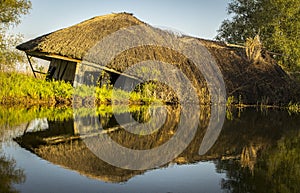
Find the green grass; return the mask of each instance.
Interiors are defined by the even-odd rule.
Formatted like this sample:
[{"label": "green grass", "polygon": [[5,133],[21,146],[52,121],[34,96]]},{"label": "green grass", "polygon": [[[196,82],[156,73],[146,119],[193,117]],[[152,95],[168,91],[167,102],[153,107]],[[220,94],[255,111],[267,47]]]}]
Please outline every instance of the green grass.
[{"label": "green grass", "polygon": [[33,77],[18,73],[6,73],[0,72],[0,100],[2,104],[11,103],[38,103],[55,101],[59,99],[63,99],[67,100],[72,98],[73,92],[73,87],[69,84],[62,81],[48,81],[41,79],[37,79]]},{"label": "green grass", "polygon": [[150,89],[154,89],[154,86],[150,84],[145,86],[143,90],[129,93],[122,90],[118,89],[113,90],[113,86],[104,86],[100,88],[91,86],[82,85],[74,89],[71,84],[67,83],[63,81],[47,81],[43,79],[38,79],[24,74],[16,73],[8,73],[0,72],[0,104],[43,104],[45,103],[52,106],[58,103],[66,103],[70,105],[73,97],[75,96],[83,100],[87,98],[94,98],[97,104],[109,104],[114,102],[121,103],[149,104],[150,103],[159,101],[150,94]]}]

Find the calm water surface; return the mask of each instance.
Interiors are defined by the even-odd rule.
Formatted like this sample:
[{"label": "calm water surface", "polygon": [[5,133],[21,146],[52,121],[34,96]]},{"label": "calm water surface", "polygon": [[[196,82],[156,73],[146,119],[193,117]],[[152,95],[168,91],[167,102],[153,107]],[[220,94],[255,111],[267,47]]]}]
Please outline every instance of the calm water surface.
[{"label": "calm water surface", "polygon": [[[65,108],[48,109],[40,108],[14,108],[0,107],[0,154],[0,192],[127,192],[160,192],[164,193],[207,192],[300,192],[300,116],[289,112],[276,110],[262,111],[255,109],[233,110],[227,113],[227,117],[217,140],[209,151],[204,155],[199,155],[198,151],[206,131],[210,116],[207,109],[200,113],[200,123],[197,131],[192,141],[184,151],[173,160],[157,168],[139,171],[119,168],[103,161],[94,154],[84,140],[86,138],[94,138],[105,133],[118,144],[131,149],[152,149],[160,146],[172,138],[176,132],[179,120],[178,107],[166,107],[167,113],[164,124],[150,134],[141,136],[128,132],[119,125],[120,117],[124,126],[136,121],[146,123],[150,121],[152,116],[156,114],[160,115],[161,111],[144,107],[132,107],[129,113],[122,109],[115,111],[108,107],[97,108],[96,112],[86,109],[80,109],[75,112],[71,109]],[[96,122],[101,123],[102,128],[95,128]],[[146,165],[149,160],[144,160]]]}]

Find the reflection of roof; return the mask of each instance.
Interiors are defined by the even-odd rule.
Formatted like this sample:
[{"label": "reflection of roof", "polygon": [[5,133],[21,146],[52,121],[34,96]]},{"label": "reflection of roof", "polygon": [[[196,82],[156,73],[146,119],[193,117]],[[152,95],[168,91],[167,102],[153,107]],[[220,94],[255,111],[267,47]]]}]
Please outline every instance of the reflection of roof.
[{"label": "reflection of roof", "polygon": [[[294,120],[287,112],[281,112],[275,113],[265,116],[253,110],[244,111],[242,117],[234,120],[225,122],[222,132],[217,141],[211,149],[205,155],[201,156],[197,153],[201,144],[208,124],[209,117],[203,116],[200,126],[195,137],[186,150],[179,155],[172,163],[181,164],[193,163],[201,161],[224,159],[242,158],[242,164],[246,166],[252,167],[251,164],[255,163],[256,155],[259,150],[271,145],[281,138],[284,133],[297,127],[300,123],[299,119]],[[49,122],[50,129],[48,130],[31,133],[26,133],[22,136],[15,139],[21,146],[29,150],[44,159],[61,166],[77,171],[86,176],[108,182],[118,183],[127,181],[136,175],[142,174],[146,171],[133,171],[115,167],[103,161],[93,154],[83,141],[76,134],[72,133],[73,121],[69,121],[69,125],[64,125],[60,123],[53,124]],[[173,116],[166,120],[165,128],[154,134],[144,138],[135,136],[123,130],[113,130],[109,135],[113,140],[122,145],[134,149],[142,148],[146,149],[150,149],[161,145],[161,139],[164,141],[170,139],[170,133],[176,132],[175,128],[176,126],[179,114],[176,114],[177,111],[169,111]],[[57,143],[51,139],[59,138],[59,132],[62,140]]]},{"label": "reflection of roof", "polygon": [[120,29],[139,24],[143,23],[130,14],[126,13],[120,13],[118,14],[112,14],[101,16],[95,17],[77,24],[70,27],[66,28],[50,33],[29,41],[17,46],[17,49],[24,51],[29,52],[34,55],[41,53],[53,54],[63,56],[70,58],[81,60],[86,52],[93,47],[95,43],[96,43],[104,37]]},{"label": "reflection of roof", "polygon": [[101,180],[107,182],[115,183],[126,182],[134,176],[144,173],[141,171],[135,171],[127,170],[115,167],[103,161],[96,156],[86,147],[85,143],[80,140],[76,140],[69,143],[62,143],[55,145],[44,145],[40,146],[34,150],[36,154],[44,159],[61,166],[69,169],[74,170],[88,177]]}]

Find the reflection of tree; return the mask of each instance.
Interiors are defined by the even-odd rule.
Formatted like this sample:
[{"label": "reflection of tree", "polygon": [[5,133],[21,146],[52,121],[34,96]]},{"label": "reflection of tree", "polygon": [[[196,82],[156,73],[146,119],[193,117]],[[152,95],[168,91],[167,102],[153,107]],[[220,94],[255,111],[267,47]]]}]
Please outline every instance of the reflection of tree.
[{"label": "reflection of tree", "polygon": [[11,159],[7,159],[4,155],[0,156],[0,193],[2,193],[19,192],[13,188],[12,185],[15,184],[24,183],[26,177],[23,170],[20,169],[16,169],[16,164],[15,160]]},{"label": "reflection of tree", "polygon": [[269,192],[273,193],[294,192],[300,192],[300,131],[291,134],[280,139],[274,147],[265,150],[258,155],[257,163],[252,171],[247,167],[241,167],[241,164],[239,160],[221,160],[216,163],[218,172],[222,172],[225,171],[227,175],[227,179],[222,181],[222,187],[229,192]]},{"label": "reflection of tree", "polygon": [[272,184],[276,184],[276,186],[273,186],[273,192],[300,192],[300,131],[296,132],[292,132],[290,136],[284,137],[277,142],[277,147],[271,150],[264,155],[264,162],[262,162],[260,167],[266,171],[266,174]]},{"label": "reflection of tree", "polygon": [[227,176],[227,179],[223,179],[222,182],[222,189],[226,190],[226,192],[240,193],[259,192],[269,192],[269,188],[267,185],[265,177],[263,172],[252,172],[250,168],[246,167],[241,167],[240,162],[239,160],[221,160],[216,163],[218,172],[226,172]]}]

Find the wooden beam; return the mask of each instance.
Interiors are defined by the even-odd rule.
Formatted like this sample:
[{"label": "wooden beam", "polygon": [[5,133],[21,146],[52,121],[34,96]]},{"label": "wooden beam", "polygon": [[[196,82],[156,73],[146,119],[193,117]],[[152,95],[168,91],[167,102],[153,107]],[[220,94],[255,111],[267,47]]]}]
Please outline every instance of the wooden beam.
[{"label": "wooden beam", "polygon": [[54,54],[45,53],[39,52],[26,52],[28,55],[44,59],[49,58],[50,60],[53,59],[58,59],[73,62],[80,63],[91,66],[91,67],[98,68],[102,69],[106,71],[121,75],[132,79],[139,80],[141,81],[142,80],[138,78],[121,72],[117,71],[113,69],[107,68],[106,66],[102,66],[98,64],[86,61],[83,62],[82,60],[76,59],[71,58]]},{"label": "wooden beam", "polygon": [[27,53],[26,54],[27,58],[29,63],[34,76],[36,78],[35,70],[34,69],[31,62],[31,59]]},{"label": "wooden beam", "polygon": [[68,61],[79,63],[82,61],[80,60],[67,57],[54,54],[45,53],[41,52],[26,52],[28,55],[43,59],[45,59],[51,61],[51,59],[58,59]]},{"label": "wooden beam", "polygon": [[35,70],[33,67],[31,60],[31,57],[33,56],[30,56],[26,53],[27,58],[30,65],[30,66],[35,78],[37,78],[36,75],[36,73],[43,74],[47,74],[47,73]]},{"label": "wooden beam", "polygon": [[86,65],[87,65],[94,68],[99,68],[104,70],[105,71],[111,72],[117,74],[128,77],[129,78],[137,80],[142,81],[142,80],[136,77],[120,72],[117,71],[113,69],[107,68],[106,66],[102,66],[97,64],[85,61],[81,64]]}]

